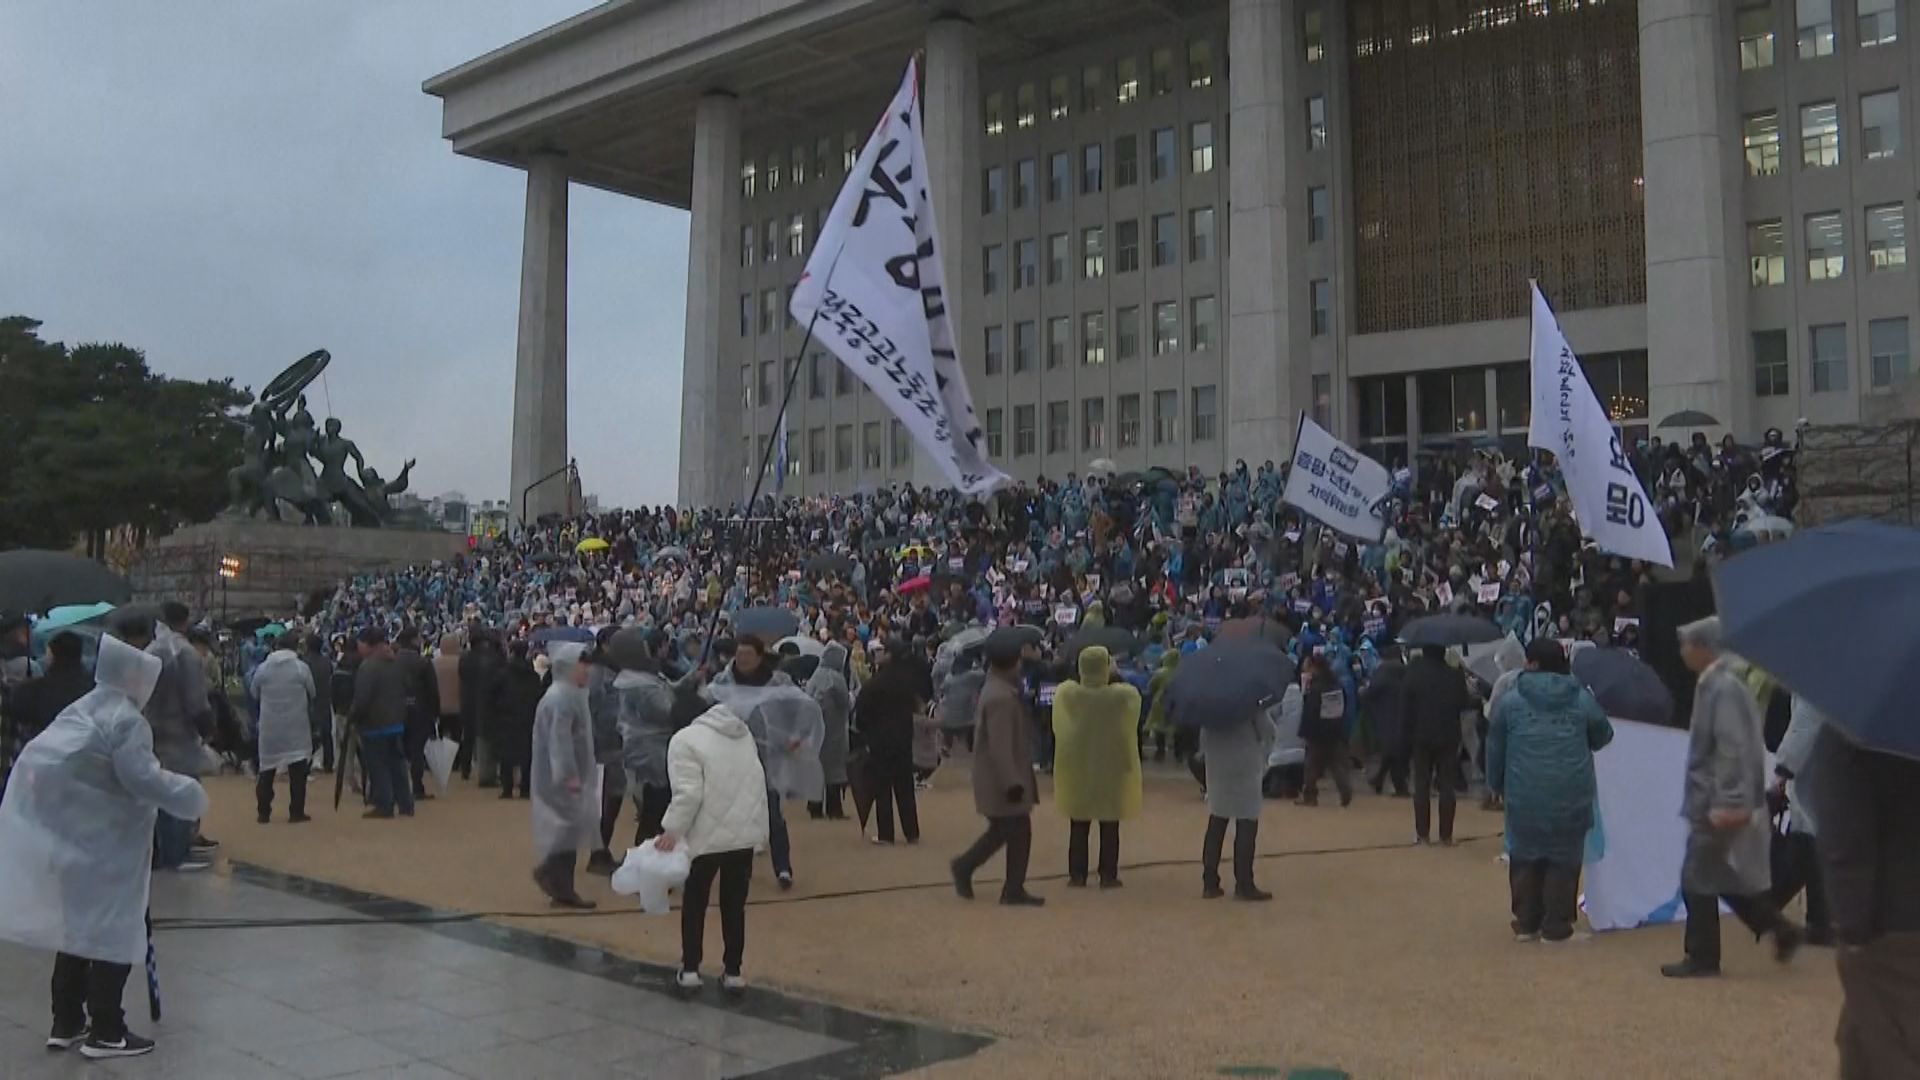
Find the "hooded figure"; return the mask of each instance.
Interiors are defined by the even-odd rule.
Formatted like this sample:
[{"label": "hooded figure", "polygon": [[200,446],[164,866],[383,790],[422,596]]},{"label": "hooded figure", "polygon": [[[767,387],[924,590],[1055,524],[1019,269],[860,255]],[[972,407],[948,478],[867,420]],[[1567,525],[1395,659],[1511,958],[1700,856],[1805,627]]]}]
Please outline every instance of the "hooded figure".
[{"label": "hooded figure", "polygon": [[813,818],[843,819],[842,792],[848,781],[849,721],[852,710],[852,694],[848,683],[849,655],[846,646],[834,641],[824,648],[817,666],[805,685],[805,690],[820,706],[824,728],[824,737],[820,751],[820,763],[825,791],[820,804],[808,806]]},{"label": "hooded figure", "polygon": [[553,681],[536,708],[531,765],[532,832],[536,856],[542,859],[533,876],[557,907],[590,908],[595,905],[579,897],[572,880],[578,850],[595,848],[599,842],[600,779],[594,754],[592,724],[585,684],[588,668],[582,664],[583,645],[570,643],[554,645],[549,651]]},{"label": "hooded figure", "polygon": [[1099,872],[1101,888],[1118,887],[1119,822],[1137,814],[1143,797],[1137,731],[1141,695],[1131,685],[1113,679],[1113,661],[1107,649],[1095,646],[1082,649],[1078,659],[1078,680],[1060,684],[1054,698],[1053,727],[1055,742],[1055,801],[1070,824],[1069,885],[1084,886],[1087,882],[1089,823],[1100,822]]},{"label": "hooded figure", "polygon": [[622,747],[622,763],[629,791],[633,793],[639,808],[639,825],[635,843],[641,843],[662,831],[660,823],[670,798],[667,769],[668,744],[676,729],[673,721],[674,687],[657,672],[630,668],[621,671],[611,684],[618,701],[618,726]]},{"label": "hooded figure", "polygon": [[823,711],[812,696],[796,688],[789,687],[762,699],[747,716],[746,721],[755,738],[769,790],[776,798],[818,802],[824,800],[824,779],[819,757],[825,734]]},{"label": "hooded figure", "polygon": [[187,822],[203,816],[207,797],[199,782],[161,767],[153,752],[152,729],[141,713],[161,676],[162,661],[110,636],[100,638],[94,689],[60,713],[50,726],[22,750],[0,812],[0,939],[58,952],[53,983],[56,1024],[48,1045],[64,1048],[79,1043],[91,1023],[87,1056],[119,1056],[151,1050],[152,1043],[127,1033],[118,1002],[131,966],[144,962],[148,943],[146,920],[157,808]]},{"label": "hooded figure", "polygon": [[304,811],[306,781],[312,750],[311,707],[318,693],[310,669],[295,650],[293,635],[281,635],[273,652],[254,671],[249,682],[252,695],[259,704],[257,781],[256,785],[258,820],[265,824],[270,818],[276,770],[287,768],[290,785],[290,820],[297,822],[307,819]]},{"label": "hooded figure", "polygon": [[[1147,693],[1148,711],[1145,726],[1146,732],[1155,738],[1155,761],[1164,761],[1167,739],[1174,731],[1167,708],[1166,689],[1170,683],[1182,655],[1177,649],[1169,649],[1161,656],[1157,669],[1149,681]],[[1178,754],[1178,742],[1176,738],[1176,754]]]}]

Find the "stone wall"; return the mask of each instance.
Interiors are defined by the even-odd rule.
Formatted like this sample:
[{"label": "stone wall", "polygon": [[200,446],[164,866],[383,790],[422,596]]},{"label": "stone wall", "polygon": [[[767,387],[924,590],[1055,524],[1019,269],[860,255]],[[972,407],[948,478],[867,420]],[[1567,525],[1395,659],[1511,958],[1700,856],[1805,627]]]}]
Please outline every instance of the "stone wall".
[{"label": "stone wall", "polygon": [[[452,559],[467,552],[466,536],[457,533],[388,529],[319,528],[278,522],[224,519],[184,528],[148,546],[136,556],[130,574],[135,602],[181,600],[198,612],[231,618],[253,615],[283,616],[295,610],[308,595],[358,573]],[[218,574],[222,559],[231,556],[240,560],[240,573],[225,582]]]}]

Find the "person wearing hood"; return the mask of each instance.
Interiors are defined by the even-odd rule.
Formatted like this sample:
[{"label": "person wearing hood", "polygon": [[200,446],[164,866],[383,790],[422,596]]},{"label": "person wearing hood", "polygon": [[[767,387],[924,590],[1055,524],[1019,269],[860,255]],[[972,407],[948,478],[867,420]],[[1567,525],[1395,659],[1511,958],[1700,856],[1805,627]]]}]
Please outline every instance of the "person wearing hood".
[{"label": "person wearing hood", "polygon": [[1137,815],[1142,801],[1142,782],[1137,735],[1140,699],[1137,689],[1116,678],[1109,650],[1098,646],[1082,649],[1077,660],[1078,679],[1064,682],[1057,688],[1054,705],[1055,753],[1055,798],[1061,814],[1069,820],[1068,886],[1078,887],[1087,885],[1090,823],[1100,823],[1099,886],[1104,889],[1122,885],[1118,875],[1120,822]]},{"label": "person wearing hood", "polygon": [[487,701],[484,714],[489,729],[482,735],[496,766],[501,799],[513,798],[517,772],[519,798],[530,798],[532,741],[536,713],[545,689],[542,677],[529,657],[530,649],[525,641],[514,641],[511,646],[511,658],[494,671],[487,690]]},{"label": "person wearing hood", "polygon": [[[765,640],[748,633],[735,640],[732,662],[712,680],[706,691],[713,700],[728,704],[735,714],[745,720],[760,702],[781,688],[791,688],[795,685],[788,676],[778,671],[769,660]],[[778,795],[769,790],[767,801],[770,857],[780,889],[792,888],[793,878],[790,838]]]},{"label": "person wearing hood", "polygon": [[850,666],[849,651],[844,644],[833,642],[826,645],[813,672],[803,689],[820,705],[826,734],[819,754],[825,789],[823,802],[808,804],[809,815],[815,819],[841,820],[845,818],[843,795],[848,782],[849,726],[853,703],[848,677]]},{"label": "person wearing hood", "polygon": [[675,687],[660,673],[658,656],[671,645],[665,634],[655,630],[649,636],[652,657],[648,663],[622,669],[610,685],[617,702],[618,727],[622,748],[621,766],[637,812],[636,846],[659,834],[671,796],[667,770],[667,756],[671,738],[676,729],[673,718]]},{"label": "person wearing hood", "polygon": [[623,759],[624,749],[619,729],[619,701],[612,686],[620,671],[605,658],[604,652],[615,629],[609,626],[602,631],[592,657],[588,687],[588,698],[596,760],[602,765],[602,785],[598,841],[588,858],[587,872],[609,877],[619,865],[612,853],[611,846],[618,815],[626,800],[627,788]]},{"label": "person wearing hood", "polygon": [[1540,638],[1528,645],[1525,669],[1492,711],[1488,735],[1488,784],[1504,801],[1514,935],[1519,942],[1571,940],[1578,915],[1579,882],[1586,838],[1595,821],[1597,797],[1593,755],[1611,742],[1614,730],[1593,696],[1568,673],[1567,657],[1556,639]]},{"label": "person wearing hood", "polygon": [[[158,684],[142,708],[153,730],[153,750],[162,767],[192,779],[199,777],[205,759],[203,738],[213,733],[214,715],[204,661],[186,638],[191,616],[187,607],[177,602],[166,602],[145,651],[161,660],[163,670]],[[197,822],[181,820],[162,809],[158,815],[154,849],[154,867],[160,869],[199,870],[210,864],[196,852]]]},{"label": "person wearing hood", "polygon": [[586,688],[590,673],[581,644],[567,643],[550,647],[552,682],[536,707],[531,765],[532,831],[535,851],[540,860],[532,874],[535,881],[556,907],[591,910],[595,905],[579,896],[573,881],[578,852],[599,845],[600,788]]},{"label": "person wearing hood", "polygon": [[94,689],[61,712],[51,725],[23,749],[15,765],[15,779],[0,806],[0,939],[56,952],[51,991],[54,1021],[46,1046],[57,1051],[76,1047],[91,1059],[137,1056],[153,1051],[153,1042],[128,1031],[120,1001],[132,968],[145,961],[150,936],[146,922],[157,811],[189,823],[206,813],[207,795],[197,780],[163,768],[153,752],[153,730],[141,712],[163,675],[162,659],[142,652],[152,624],[125,620],[100,639]]},{"label": "person wearing hood", "polygon": [[254,670],[249,683],[250,693],[259,704],[256,795],[257,819],[261,825],[270,822],[276,774],[284,766],[290,779],[289,823],[300,823],[310,820],[305,812],[306,789],[312,751],[312,702],[319,696],[309,668],[296,651],[297,636],[284,632],[273,639],[273,652]]},{"label": "person wearing hood", "polygon": [[667,768],[672,794],[655,847],[666,853],[684,844],[692,862],[682,893],[682,960],[674,985],[683,994],[701,989],[706,910],[714,884],[718,878],[723,946],[722,988],[733,994],[744,990],[743,966],[746,912],[755,851],[769,842],[768,784],[753,737],[745,721],[725,702],[714,705],[669,740]]},{"label": "person wearing hood", "polygon": [[1173,727],[1168,713],[1166,692],[1183,654],[1178,649],[1168,649],[1161,657],[1156,670],[1149,682],[1147,693],[1148,703],[1145,731],[1154,741],[1154,761],[1165,761],[1169,733],[1173,735],[1176,762],[1183,757],[1183,742],[1180,732]]}]

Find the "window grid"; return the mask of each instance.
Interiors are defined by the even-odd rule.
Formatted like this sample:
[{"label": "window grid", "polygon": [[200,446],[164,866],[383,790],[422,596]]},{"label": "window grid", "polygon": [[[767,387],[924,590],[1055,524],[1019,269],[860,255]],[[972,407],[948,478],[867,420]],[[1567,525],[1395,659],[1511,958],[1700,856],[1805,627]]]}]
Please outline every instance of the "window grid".
[{"label": "window grid", "polygon": [[1749,176],[1772,176],[1778,174],[1780,167],[1780,135],[1778,112],[1768,111],[1746,117],[1743,124],[1746,170]]},{"label": "window grid", "polygon": [[1082,366],[1104,365],[1107,361],[1106,318],[1104,311],[1094,311],[1081,314]]},{"label": "window grid", "polygon": [[1141,425],[1140,406],[1141,400],[1139,395],[1135,393],[1121,394],[1118,399],[1118,420],[1116,430],[1116,446],[1123,449],[1139,447],[1140,443]]},{"label": "window grid", "polygon": [[1209,443],[1215,439],[1217,424],[1217,390],[1213,385],[1192,388],[1191,392],[1192,414],[1190,428],[1193,443]]},{"label": "window grid", "polygon": [[1868,324],[1870,389],[1887,390],[1906,382],[1909,363],[1908,320],[1904,317],[1872,320]]},{"label": "window grid", "polygon": [[1090,280],[1102,278],[1105,274],[1105,259],[1104,226],[1090,226],[1082,231],[1083,249],[1083,278]]},{"label": "window grid", "polygon": [[1790,361],[1788,354],[1787,330],[1770,330],[1752,332],[1755,387],[1756,397],[1785,396],[1789,394]]},{"label": "window grid", "polygon": [[1843,218],[1839,212],[1823,212],[1809,215],[1805,218],[1805,239],[1807,250],[1807,276],[1810,281],[1837,280],[1845,275],[1845,247]]},{"label": "window grid", "polygon": [[1844,323],[1810,326],[1809,385],[1811,393],[1843,392],[1848,388],[1846,330]]}]

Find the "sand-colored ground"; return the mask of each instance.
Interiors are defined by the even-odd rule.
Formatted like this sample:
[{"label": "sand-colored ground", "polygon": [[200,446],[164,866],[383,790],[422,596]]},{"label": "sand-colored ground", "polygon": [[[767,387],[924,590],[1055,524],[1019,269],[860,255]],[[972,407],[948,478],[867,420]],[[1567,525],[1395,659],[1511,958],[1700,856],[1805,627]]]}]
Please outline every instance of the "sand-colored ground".
[{"label": "sand-colored ground", "polygon": [[[779,894],[763,861],[755,878],[746,967],[750,979],[794,993],[994,1035],[1001,1041],[979,1056],[931,1070],[938,1077],[1201,1077],[1238,1067],[1338,1066],[1357,1078],[1814,1078],[1834,1075],[1833,1027],[1840,997],[1830,955],[1814,949],[1783,970],[1729,918],[1724,925],[1726,977],[1678,983],[1660,978],[1657,965],[1681,954],[1677,926],[1610,935],[1569,947],[1521,946],[1510,941],[1504,868],[1497,863],[1499,816],[1462,804],[1459,848],[1412,848],[1409,804],[1365,793],[1349,810],[1268,803],[1261,839],[1260,883],[1277,893],[1271,904],[1200,900],[1196,860],[1206,812],[1193,782],[1167,768],[1150,769],[1145,814],[1123,828],[1123,890],[1070,890],[1063,884],[1066,825],[1044,801],[1035,818],[1034,888],[1050,901],[1044,909],[1001,909],[989,884],[971,904],[957,899],[948,884],[947,861],[978,834],[963,762],[944,768],[922,800],[923,842],[916,847],[874,848],[851,823],[790,819],[798,885]],[[337,815],[330,807],[331,778],[318,778],[313,823],[285,825],[283,790],[274,824],[255,823],[250,780],[215,779],[207,832],[224,842],[223,856],[449,909],[540,914],[546,907],[532,884],[527,805],[460,783],[412,820],[362,821],[352,797]],[[631,914],[581,918],[507,916],[500,920],[666,964],[678,959],[678,919]],[[605,905],[634,906],[583,874],[583,892]],[[710,919],[710,958],[719,953],[717,919]],[[631,840],[631,806],[620,829]]]}]

